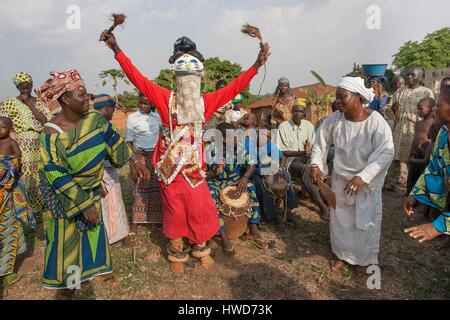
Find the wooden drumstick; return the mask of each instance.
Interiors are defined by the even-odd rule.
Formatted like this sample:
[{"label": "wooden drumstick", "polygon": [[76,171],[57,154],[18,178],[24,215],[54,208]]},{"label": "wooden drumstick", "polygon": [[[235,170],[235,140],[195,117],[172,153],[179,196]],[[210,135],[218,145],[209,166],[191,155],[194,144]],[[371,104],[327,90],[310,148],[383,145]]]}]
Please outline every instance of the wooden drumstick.
[{"label": "wooden drumstick", "polygon": [[[113,22],[113,24],[107,31],[108,34],[112,33],[114,30],[118,25],[122,25],[124,23],[126,19],[126,15],[124,14],[118,13],[120,14],[112,14],[110,18]],[[100,41],[102,40],[101,38]]]}]

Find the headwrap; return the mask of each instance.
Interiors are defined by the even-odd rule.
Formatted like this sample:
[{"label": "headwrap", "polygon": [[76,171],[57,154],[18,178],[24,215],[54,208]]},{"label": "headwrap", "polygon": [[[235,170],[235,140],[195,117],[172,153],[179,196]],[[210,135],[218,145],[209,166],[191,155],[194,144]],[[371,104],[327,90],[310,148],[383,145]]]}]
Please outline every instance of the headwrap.
[{"label": "headwrap", "polygon": [[306,107],[307,105],[307,100],[304,98],[296,98],[294,101],[293,107],[294,106],[301,106]]},{"label": "headwrap", "polygon": [[378,83],[382,83],[386,81],[386,80],[385,76],[381,75],[373,75],[368,77],[368,81],[374,80],[380,82]]},{"label": "headwrap", "polygon": [[291,90],[290,86],[290,82],[286,77],[282,77],[278,80],[278,84],[275,90],[274,95],[274,96],[278,96],[279,94],[279,88],[280,84],[287,84],[288,86],[288,90],[290,94],[292,93]]},{"label": "headwrap", "polygon": [[184,36],[178,39],[177,39],[174,45],[174,50],[173,55],[169,58],[169,63],[172,64],[180,57],[185,54],[188,54],[195,57],[201,62],[203,63],[205,59],[201,53],[197,51],[197,48],[195,43],[187,37]]},{"label": "headwrap", "polygon": [[71,69],[61,73],[57,72],[51,72],[50,75],[52,78],[48,80],[39,88],[35,90],[36,93],[41,101],[43,101],[47,106],[61,97],[65,92],[69,91],[73,91],[82,90],[86,88],[85,84],[79,73],[75,69]]},{"label": "headwrap", "polygon": [[244,97],[240,92],[236,97],[232,99],[232,103],[235,104],[240,102],[244,100]]},{"label": "headwrap", "polygon": [[16,87],[20,84],[25,82],[28,83],[32,83],[32,77],[28,74],[24,72],[17,72],[12,78],[12,80]]},{"label": "headwrap", "polygon": [[184,54],[177,59],[173,65],[173,69],[175,74],[178,75],[183,75],[192,74],[201,76],[203,73],[204,67],[202,62],[197,58],[193,56],[188,54]]},{"label": "headwrap", "polygon": [[372,102],[374,98],[375,95],[372,88],[367,88],[365,85],[364,80],[360,77],[344,77],[338,85],[337,88],[342,88],[354,93],[358,93],[361,97],[363,101],[364,105]]},{"label": "headwrap", "polygon": [[95,110],[99,110],[105,108],[106,106],[110,106],[115,107],[116,105],[116,103],[114,99],[110,96],[106,94],[98,94],[100,95],[96,95],[93,102],[93,107]]}]

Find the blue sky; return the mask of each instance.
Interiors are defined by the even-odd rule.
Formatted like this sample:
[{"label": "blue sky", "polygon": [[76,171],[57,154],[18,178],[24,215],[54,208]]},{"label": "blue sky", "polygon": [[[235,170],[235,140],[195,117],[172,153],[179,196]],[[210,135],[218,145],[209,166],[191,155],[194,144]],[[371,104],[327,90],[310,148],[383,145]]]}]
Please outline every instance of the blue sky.
[{"label": "blue sky", "polygon": [[[448,25],[448,15],[450,5],[448,0],[328,0],[280,0],[276,1],[236,0],[124,0],[120,1],[56,0],[1,0],[0,19],[2,26],[0,33],[2,65],[0,73],[0,101],[17,94],[10,77],[17,71],[25,71],[32,74],[36,86],[47,80],[49,72],[75,68],[81,72],[91,92],[111,92],[111,86],[102,87],[98,74],[101,70],[119,67],[111,53],[98,39],[100,32],[109,26],[108,15],[113,12],[124,12],[128,17],[126,25],[115,32],[122,49],[149,78],[155,78],[160,69],[169,67],[167,60],[173,49],[173,42],[179,37],[185,35],[191,37],[205,57],[217,57],[241,64],[244,69],[254,63],[258,50],[258,42],[241,34],[239,30],[241,25],[248,22],[259,26],[265,40],[272,46],[272,55],[267,66],[267,77],[262,92],[272,92],[279,77],[286,75],[294,86],[316,82],[308,70],[316,70],[329,84],[336,84],[342,75],[350,71],[354,62],[365,63],[392,63],[392,56],[403,43],[409,40],[421,40],[426,34]],[[368,30],[366,23],[369,16],[366,11],[370,5],[378,5],[381,11],[381,30]],[[81,11],[81,29],[69,30],[65,24],[70,15],[65,12],[70,5],[77,5]],[[262,79],[261,73],[252,83],[251,91],[257,93]],[[120,90],[132,88],[121,84]]]}]

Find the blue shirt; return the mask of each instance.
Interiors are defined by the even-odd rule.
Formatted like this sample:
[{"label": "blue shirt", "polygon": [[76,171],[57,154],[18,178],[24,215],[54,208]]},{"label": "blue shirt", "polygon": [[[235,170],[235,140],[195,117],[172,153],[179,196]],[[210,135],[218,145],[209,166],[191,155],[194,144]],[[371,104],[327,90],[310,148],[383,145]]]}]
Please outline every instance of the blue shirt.
[{"label": "blue shirt", "polygon": [[386,94],[383,94],[381,97],[381,102],[378,96],[375,96],[373,101],[369,104],[369,108],[372,110],[377,111],[381,113],[384,111],[385,107],[388,103],[388,98],[390,97]]},{"label": "blue shirt", "polygon": [[259,170],[262,168],[269,168],[271,164],[269,161],[279,160],[283,155],[281,151],[276,144],[269,140],[265,145],[258,148],[251,143],[250,139],[246,138],[244,144],[245,149],[247,154],[253,159],[256,164],[256,168]]}]

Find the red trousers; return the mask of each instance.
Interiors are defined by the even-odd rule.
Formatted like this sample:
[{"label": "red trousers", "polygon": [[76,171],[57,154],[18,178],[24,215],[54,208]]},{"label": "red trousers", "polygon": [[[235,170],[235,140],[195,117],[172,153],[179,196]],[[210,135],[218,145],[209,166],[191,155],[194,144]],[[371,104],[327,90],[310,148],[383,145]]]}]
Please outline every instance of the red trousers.
[{"label": "red trousers", "polygon": [[189,239],[192,244],[202,244],[219,232],[220,226],[216,206],[212,198],[206,180],[194,190],[180,173],[174,180],[170,185],[166,185],[163,181],[160,181],[160,186],[164,217],[163,234],[170,239],[185,238]]}]

